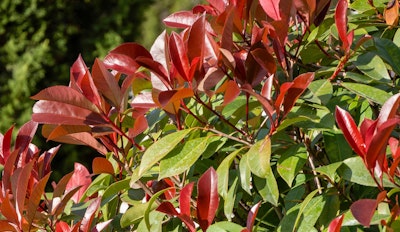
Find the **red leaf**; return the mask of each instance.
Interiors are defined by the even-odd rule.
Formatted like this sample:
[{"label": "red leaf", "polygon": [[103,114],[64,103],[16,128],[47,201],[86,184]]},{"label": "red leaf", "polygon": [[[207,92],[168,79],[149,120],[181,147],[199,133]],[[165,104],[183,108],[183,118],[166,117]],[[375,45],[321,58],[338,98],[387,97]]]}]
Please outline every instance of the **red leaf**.
[{"label": "red leaf", "polygon": [[217,20],[222,20],[220,21],[224,22],[222,35],[221,41],[221,45],[219,46],[223,49],[225,49],[228,51],[232,51],[233,43],[232,35],[233,31],[233,21],[235,12],[234,7],[230,7],[225,14],[220,15]]},{"label": "red leaf", "polygon": [[135,119],[135,120],[133,128],[129,128],[129,136],[133,138],[144,132],[148,127],[148,123],[146,117],[143,115],[140,116]]},{"label": "red leaf", "polygon": [[279,4],[281,0],[260,0],[260,4],[268,16],[274,20],[277,21],[281,20],[280,10],[279,8]]},{"label": "red leaf", "polygon": [[228,104],[234,100],[239,96],[240,92],[240,90],[236,82],[232,80],[228,80],[226,83],[226,89],[225,91],[223,105],[227,105]]},{"label": "red leaf", "polygon": [[15,150],[19,148],[19,152],[25,153],[28,148],[36,132],[38,125],[38,123],[31,121],[30,121],[26,123],[19,129],[15,144]]},{"label": "red leaf", "polygon": [[191,197],[193,189],[194,184],[193,182],[184,186],[180,192],[179,202],[180,212],[181,214],[186,216],[189,217],[191,216],[191,212],[190,207]]},{"label": "red leaf", "polygon": [[357,127],[353,119],[350,114],[346,111],[337,106],[336,108],[335,115],[336,121],[339,127],[342,131],[344,135],[344,136],[354,151],[365,160],[366,156],[365,144],[360,132]]},{"label": "red leaf", "polygon": [[95,113],[89,110],[75,106],[63,103],[43,100],[34,103],[33,110],[32,120],[39,123],[46,124],[76,125],[91,125],[108,124],[101,115]]},{"label": "red leaf", "polygon": [[98,197],[92,201],[86,210],[85,214],[82,220],[80,227],[80,231],[85,232],[86,232],[90,231],[92,223],[97,211],[100,206],[101,201],[101,197]]},{"label": "red leaf", "polygon": [[56,232],[67,232],[71,231],[71,227],[70,229],[69,224],[63,221],[58,221],[56,224]]},{"label": "red leaf", "polygon": [[383,105],[379,115],[378,118],[377,128],[378,128],[389,119],[394,118],[397,113],[399,112],[400,102],[400,93],[398,93],[389,98]]},{"label": "red leaf", "polygon": [[174,66],[182,77],[185,80],[190,82],[189,77],[189,71],[190,69],[189,60],[187,56],[187,50],[183,41],[180,35],[174,32],[173,32],[170,38],[169,43],[170,53],[170,57]]},{"label": "red leaf", "polygon": [[191,26],[199,17],[199,15],[195,14],[194,15],[192,11],[182,11],[171,14],[163,20],[163,21],[166,26],[176,28],[187,28]]},{"label": "red leaf", "polygon": [[197,197],[198,195],[197,202],[197,215],[201,229],[205,232],[207,229],[212,223],[219,205],[219,200],[217,182],[217,174],[215,170],[211,167],[199,178],[197,186],[198,192]]},{"label": "red leaf", "polygon": [[93,80],[96,86],[100,93],[110,101],[111,101],[116,108],[119,109],[122,101],[123,95],[122,97],[122,92],[115,77],[108,71],[104,65],[100,60],[96,59],[92,69],[92,72]]},{"label": "red leaf", "polygon": [[300,75],[294,79],[293,83],[288,90],[283,102],[284,110],[284,116],[286,116],[292,108],[297,100],[306,89],[312,81],[314,78],[315,73],[305,73]]},{"label": "red leaf", "polygon": [[88,69],[81,56],[79,54],[79,56],[72,66],[70,70],[70,87],[80,92],[95,105],[100,106],[101,102],[101,99],[99,94]]},{"label": "red leaf", "polygon": [[3,166],[6,162],[11,153],[11,147],[12,133],[14,126],[11,126],[4,135],[1,142],[1,149],[2,155],[1,153],[2,161]]},{"label": "red leaf", "polygon": [[227,5],[227,1],[225,0],[207,0],[211,6],[212,6],[220,13],[222,13],[225,9]]},{"label": "red leaf", "polygon": [[[262,68],[267,71],[269,75],[271,75],[275,73],[277,68],[276,65],[274,58],[266,49],[257,48],[250,52],[253,57]],[[258,83],[252,83],[253,86],[257,84]]]},{"label": "red leaf", "polygon": [[353,203],[350,207],[350,209],[355,219],[360,222],[363,226],[369,226],[372,218],[377,206],[377,201],[374,199],[362,199]]},{"label": "red leaf", "polygon": [[27,210],[27,223],[32,226],[32,223],[37,215],[38,208],[40,204],[40,202],[44,193],[46,185],[50,176],[50,173],[49,173],[41,179],[39,181],[33,188],[29,197],[28,205]]},{"label": "red leaf", "polygon": [[109,69],[110,69],[129,75],[134,75],[139,67],[139,64],[134,60],[130,57],[124,54],[110,53],[104,58],[104,66]]},{"label": "red leaf", "polygon": [[[18,225],[18,218],[16,210],[10,201],[11,197],[12,196],[6,196],[2,201],[2,202],[0,205],[0,211],[2,215],[3,216],[10,222],[16,224],[14,225]],[[15,230],[18,231],[22,231],[20,230]]]},{"label": "red leaf", "polygon": [[179,101],[185,98],[192,97],[193,95],[194,94],[192,89],[190,88],[181,88],[183,89],[167,91],[161,92],[159,96],[159,100],[162,106],[165,106],[170,103],[181,102]]},{"label": "red leaf", "polygon": [[158,76],[159,78],[165,86],[165,87],[169,88],[171,85],[167,72],[162,64],[152,59],[142,57],[137,59],[138,64],[142,65],[141,66],[146,68],[151,72]]},{"label": "red leaf", "polygon": [[225,75],[225,73],[220,69],[214,67],[210,67],[204,77],[199,84],[198,87],[199,90],[204,92],[209,96],[211,97],[214,93],[212,90],[223,78]]},{"label": "red leaf", "polygon": [[254,224],[258,211],[261,204],[261,201],[259,202],[253,206],[248,214],[246,225],[246,227],[249,232],[254,230],[253,229]]},{"label": "red leaf", "polygon": [[156,210],[160,212],[162,212],[169,215],[175,216],[179,216],[179,212],[175,209],[174,205],[170,202],[162,202],[157,208]]},{"label": "red leaf", "polygon": [[315,15],[314,22],[315,26],[319,26],[323,21],[330,6],[331,0],[318,0],[317,3]]},{"label": "red leaf", "polygon": [[0,231],[15,232],[16,232],[20,231],[18,227],[12,223],[8,221],[4,220],[1,220],[0,223]]},{"label": "red leaf", "polygon": [[74,169],[73,174],[71,178],[67,183],[65,191],[67,192],[75,188],[80,186],[80,189],[75,193],[71,199],[76,203],[78,203],[81,199],[81,198],[84,194],[84,193],[91,183],[91,181],[90,174],[86,168],[86,167],[81,164],[77,163],[74,164]]},{"label": "red leaf", "polygon": [[131,103],[131,106],[135,108],[152,108],[157,106],[154,101],[151,93],[149,92],[143,92],[135,96]]},{"label": "red leaf", "polygon": [[333,219],[329,225],[328,230],[328,232],[340,232],[342,224],[344,218],[344,214],[341,215],[337,217],[334,220]]},{"label": "red leaf", "polygon": [[197,19],[193,24],[190,29],[188,38],[187,42],[188,50],[188,54],[189,62],[191,62],[197,57],[199,58],[200,64],[198,65],[202,66],[202,64],[204,57],[204,46],[206,35],[205,24],[206,26],[206,20],[205,15],[203,15]]},{"label": "red leaf", "polygon": [[17,214],[20,228],[24,228],[23,227],[22,225],[25,220],[24,218],[23,220],[24,214],[23,213],[25,209],[25,200],[28,194],[28,190],[30,193],[30,189],[28,189],[28,183],[29,185],[33,165],[35,161],[32,161],[20,169],[17,169],[14,173],[11,179],[12,181],[11,185],[12,183],[13,192],[15,203],[15,207]]},{"label": "red leaf", "polygon": [[348,51],[350,47],[347,36],[347,14],[348,4],[348,0],[339,0],[336,7],[335,16],[335,21],[338,32],[339,37],[342,42],[342,46],[344,51]]},{"label": "red leaf", "polygon": [[114,173],[114,169],[110,161],[105,158],[101,157],[97,157],[93,159],[92,164],[92,168],[93,174],[98,174],[107,173],[113,175]]}]

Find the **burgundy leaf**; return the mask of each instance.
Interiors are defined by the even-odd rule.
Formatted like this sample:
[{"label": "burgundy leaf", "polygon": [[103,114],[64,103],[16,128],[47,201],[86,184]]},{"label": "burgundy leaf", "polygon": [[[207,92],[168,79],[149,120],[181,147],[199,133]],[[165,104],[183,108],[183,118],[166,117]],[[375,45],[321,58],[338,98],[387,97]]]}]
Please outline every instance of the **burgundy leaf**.
[{"label": "burgundy leaf", "polygon": [[74,164],[74,169],[72,177],[71,177],[66,186],[65,191],[67,192],[77,187],[81,188],[72,196],[72,200],[76,203],[78,203],[81,199],[84,193],[91,183],[90,173],[89,172],[86,168],[86,167],[81,164],[77,163]]},{"label": "burgundy leaf", "polygon": [[33,110],[32,120],[39,123],[46,124],[52,124],[75,125],[91,125],[108,124],[101,115],[95,113],[89,110],[75,106],[63,103],[43,100],[42,100],[35,103]]},{"label": "burgundy leaf", "polygon": [[15,150],[19,150],[19,152],[23,155],[19,158],[22,159],[23,164],[24,163],[28,163],[31,158],[32,157],[27,157],[27,152],[29,148],[29,146],[36,132],[38,125],[38,123],[31,121],[30,121],[26,123],[19,129],[15,144]]},{"label": "burgundy leaf", "polygon": [[101,106],[101,99],[97,89],[95,85],[88,69],[81,56],[79,54],[79,56],[72,66],[70,70],[70,87],[80,92],[90,101],[97,106]]},{"label": "burgundy leaf", "polygon": [[328,230],[328,232],[340,232],[342,224],[344,218],[344,214],[341,215],[337,217],[334,220],[333,219],[329,225]]},{"label": "burgundy leaf", "polygon": [[[235,12],[233,7],[229,7],[227,13],[218,17],[218,19],[223,21],[224,22],[222,35],[221,41],[221,45],[219,46],[223,49],[225,49],[228,51],[232,51],[233,43],[232,35],[233,33],[233,21]],[[219,18],[223,18],[222,17],[224,16],[223,20]]]},{"label": "burgundy leaf", "polygon": [[366,155],[365,144],[360,132],[357,127],[353,119],[350,114],[346,111],[337,106],[336,108],[335,115],[336,121],[339,127],[342,131],[344,135],[344,136],[354,151],[360,156],[361,156],[364,160]]},{"label": "burgundy leaf", "polygon": [[348,1],[346,0],[339,0],[336,7],[335,14],[335,21],[339,36],[340,40],[341,40],[343,45],[342,46],[344,51],[348,51],[350,47],[347,36],[347,17]]},{"label": "burgundy leaf", "polygon": [[190,204],[191,202],[191,197],[193,189],[194,184],[193,182],[184,186],[180,192],[179,202],[180,212],[181,214],[186,216],[189,217],[191,216]]},{"label": "burgundy leaf", "polygon": [[260,201],[251,208],[247,218],[246,227],[249,232],[253,231],[253,228],[254,224],[259,208],[261,205],[261,201]]},{"label": "burgundy leaf", "polygon": [[206,26],[206,20],[205,15],[203,15],[197,19],[190,28],[189,34],[187,42],[188,50],[188,54],[189,62],[192,62],[194,58],[198,57],[199,59],[200,57],[200,66],[202,65],[204,54],[204,46],[206,35],[205,24]]},{"label": "burgundy leaf", "polygon": [[93,80],[96,86],[100,93],[110,101],[114,104],[112,105],[116,107],[119,109],[123,96],[122,97],[122,92],[115,77],[107,70],[103,63],[98,59],[96,59],[92,69],[93,69],[92,72]]},{"label": "burgundy leaf", "polygon": [[[265,49],[257,48],[258,49],[254,49],[251,53],[253,57],[262,68],[267,71],[269,75],[273,74],[275,73],[277,68],[276,65],[275,61],[272,55]],[[252,83],[253,87],[256,83]]]},{"label": "burgundy leaf", "polygon": [[377,206],[377,201],[374,199],[362,199],[353,203],[350,207],[350,209],[355,219],[360,222],[363,226],[369,226],[372,218]]},{"label": "burgundy leaf", "polygon": [[280,10],[279,8],[279,4],[281,0],[260,0],[260,4],[268,16],[274,20],[277,21],[281,20]]},{"label": "burgundy leaf", "polygon": [[137,59],[138,64],[142,65],[141,66],[146,68],[151,72],[159,77],[159,78],[165,86],[165,87],[169,88],[171,85],[167,72],[162,64],[152,59],[148,58],[141,57]]},{"label": "burgundy leaf", "polygon": [[128,75],[134,75],[139,67],[139,65],[132,58],[128,56],[123,54],[109,53],[104,59],[104,64],[106,68],[114,70]]},{"label": "burgundy leaf", "polygon": [[328,11],[330,6],[331,0],[318,0],[317,3],[316,10],[315,14],[314,23],[315,26],[319,26],[323,21]]},{"label": "burgundy leaf", "polygon": [[178,211],[177,211],[172,203],[167,201],[168,202],[162,202],[156,209],[157,211],[162,212],[169,215],[174,216],[178,216],[180,215]]},{"label": "burgundy leaf", "polygon": [[307,88],[314,78],[315,73],[312,73],[308,72],[310,73],[305,73],[300,75],[294,79],[293,83],[288,90],[283,102],[284,110],[284,116],[286,116],[292,108],[297,100],[301,95]]},{"label": "burgundy leaf", "polygon": [[183,40],[180,35],[174,32],[173,32],[170,38],[169,43],[170,53],[170,57],[174,66],[182,77],[185,80],[190,82],[189,77],[189,68],[190,70],[189,60],[187,56],[187,50],[183,41]]},{"label": "burgundy leaf", "polygon": [[199,84],[198,89],[201,91],[205,92],[207,95],[211,97],[214,93],[212,90],[223,78],[225,75],[225,73],[219,69],[215,68],[216,67],[211,67],[207,72],[204,77]]},{"label": "burgundy leaf", "polygon": [[198,192],[197,197],[198,195],[197,202],[197,215],[201,229],[205,232],[207,229],[212,223],[219,205],[219,201],[217,179],[217,174],[215,170],[211,167],[199,178],[197,186]]},{"label": "burgundy leaf", "polygon": [[1,142],[1,152],[2,164],[4,165],[6,162],[11,153],[11,147],[12,133],[14,126],[11,126],[4,135]]}]

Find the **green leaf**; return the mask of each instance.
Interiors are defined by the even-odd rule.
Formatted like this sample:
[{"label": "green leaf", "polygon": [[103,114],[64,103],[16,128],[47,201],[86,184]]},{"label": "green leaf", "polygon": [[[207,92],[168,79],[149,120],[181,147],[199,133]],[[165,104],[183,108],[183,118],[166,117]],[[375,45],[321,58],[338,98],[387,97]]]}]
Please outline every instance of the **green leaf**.
[{"label": "green leaf", "polygon": [[[369,186],[376,187],[376,184],[372,178],[365,165],[363,161],[360,157],[352,157],[354,158],[350,158],[343,161],[343,165],[337,170],[339,175],[344,179],[351,182],[366,186]],[[387,180],[386,175],[384,175],[383,182],[384,186],[389,187],[394,187],[394,186],[391,182]]]},{"label": "green leaf", "polygon": [[239,163],[240,179],[242,189],[246,191],[247,193],[251,195],[251,173],[250,168],[249,168],[247,159],[248,155],[246,154],[244,155],[243,155]]},{"label": "green leaf", "polygon": [[269,202],[275,206],[279,205],[278,204],[279,196],[279,191],[277,183],[271,169],[270,170],[270,171],[266,176],[265,178],[261,178],[254,175],[253,182],[258,192],[265,201]]},{"label": "green leaf", "polygon": [[235,204],[236,198],[239,194],[237,193],[238,179],[237,177],[236,177],[229,190],[229,191],[224,199],[224,213],[228,220],[229,221],[231,221],[234,216],[233,211],[234,206]]},{"label": "green leaf", "polygon": [[117,196],[119,192],[123,190],[127,190],[130,188],[129,185],[130,179],[126,179],[116,182],[112,183],[104,192],[102,196],[102,201],[103,199],[102,205],[103,205],[108,201]]},{"label": "green leaf", "polygon": [[268,136],[263,140],[261,140],[257,142],[251,147],[247,153],[246,152],[247,156],[248,165],[252,173],[253,173],[259,177],[264,178],[270,173],[270,166],[271,146],[271,142],[269,137]]},{"label": "green leaf", "polygon": [[210,226],[207,230],[207,232],[240,232],[244,229],[241,226],[232,222],[224,221],[220,221],[222,222],[218,222]]},{"label": "green leaf", "polygon": [[336,163],[327,164],[329,165],[321,166],[316,168],[315,171],[319,173],[327,176],[330,180],[334,181],[335,179],[336,170],[342,165],[342,162],[334,162]]},{"label": "green leaf", "polygon": [[277,170],[280,175],[290,187],[291,186],[294,179],[297,174],[302,168],[306,162],[307,160],[307,152],[305,147],[301,145],[296,145],[292,146],[284,152],[280,158],[279,158],[277,166]]},{"label": "green leaf", "polygon": [[329,101],[332,96],[333,91],[332,84],[327,80],[318,80],[311,82],[307,89],[309,89],[311,93],[307,94],[304,96],[302,98],[308,101],[319,104],[325,104]]},{"label": "green leaf", "polygon": [[323,137],[325,146],[325,150],[328,156],[330,162],[333,163],[342,161],[353,156],[353,152],[343,135],[340,131],[336,131],[332,130],[330,131],[324,131],[323,133]]},{"label": "green leaf", "polygon": [[389,93],[383,90],[368,85],[356,83],[347,83],[343,82],[342,84],[341,82],[341,86],[360,96],[370,100],[381,105],[383,105],[392,95]]},{"label": "green leaf", "polygon": [[400,52],[400,48],[394,43],[390,40],[382,38],[374,37],[374,41],[375,43],[376,49],[374,52],[378,55],[390,65],[393,69],[393,71],[400,75],[400,55],[399,57]]},{"label": "green leaf", "polygon": [[168,135],[162,138],[153,144],[147,149],[143,155],[139,169],[139,176],[141,176],[155,164],[158,162],[167,155],[170,151],[174,149],[176,145],[182,141],[187,134],[193,130],[194,129],[185,129],[187,130],[182,130]]},{"label": "green leaf", "polygon": [[224,159],[218,167],[216,171],[217,172],[218,180],[218,193],[224,198],[224,200],[227,195],[228,191],[229,173],[230,167],[235,157],[240,153],[242,149],[238,149],[233,152]]},{"label": "green leaf", "polygon": [[[122,228],[126,227],[135,223],[143,218],[146,210],[149,206],[149,202],[147,202],[143,204],[138,204],[134,205],[127,210],[122,216],[120,222],[120,224]],[[155,205],[151,207],[153,207],[154,210],[156,207],[156,205]]]},{"label": "green leaf", "polygon": [[[151,218],[150,214],[158,211],[153,211],[154,208],[153,207],[154,202],[165,192],[172,189],[173,188],[166,188],[164,189],[159,191],[152,196],[148,202],[148,206],[145,211],[144,214],[144,219],[146,226],[149,231],[155,231],[151,229],[153,224]],[[162,215],[164,215],[163,213]]]},{"label": "green leaf", "polygon": [[195,163],[205,150],[207,148],[209,137],[202,137],[200,138],[193,139],[184,143],[183,147],[180,149],[175,149],[160,161],[160,168],[159,179],[161,179],[175,175],[177,175],[189,169]]},{"label": "green leaf", "polygon": [[369,52],[358,56],[356,61],[353,62],[359,70],[369,77],[378,81],[390,81],[390,77],[388,73],[388,71],[385,64],[381,58],[375,54],[371,52]]}]

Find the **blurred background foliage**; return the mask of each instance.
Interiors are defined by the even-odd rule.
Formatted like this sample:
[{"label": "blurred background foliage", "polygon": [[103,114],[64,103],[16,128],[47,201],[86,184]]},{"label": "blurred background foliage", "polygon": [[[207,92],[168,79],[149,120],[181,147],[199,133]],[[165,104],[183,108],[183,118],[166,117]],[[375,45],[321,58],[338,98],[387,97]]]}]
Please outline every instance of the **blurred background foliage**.
[{"label": "blurred background foliage", "polygon": [[[185,9],[190,9],[200,1],[198,0],[117,0],[113,1],[101,0],[1,0],[0,6],[0,132],[4,133],[12,125],[18,128],[30,119],[34,101],[29,98],[40,90],[53,85],[67,85],[69,81],[69,68],[78,56],[82,55],[88,66],[92,65],[95,57],[103,58],[109,50],[124,42],[135,41],[149,48],[154,40],[163,29],[162,19],[174,12]],[[64,160],[57,169],[61,174],[73,169],[72,162],[78,160],[87,164],[92,161],[94,151],[80,150],[73,146],[64,145],[56,159]],[[56,145],[42,141],[38,135],[35,143],[43,150]],[[58,164],[57,160],[53,164]]]}]

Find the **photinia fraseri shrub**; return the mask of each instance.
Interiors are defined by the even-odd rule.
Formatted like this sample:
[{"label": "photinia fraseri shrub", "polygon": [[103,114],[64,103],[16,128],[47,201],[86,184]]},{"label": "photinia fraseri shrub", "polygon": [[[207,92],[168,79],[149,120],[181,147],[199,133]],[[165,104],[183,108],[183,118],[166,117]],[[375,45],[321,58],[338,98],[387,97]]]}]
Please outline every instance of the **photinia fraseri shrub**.
[{"label": "photinia fraseri shrub", "polygon": [[[398,1],[367,1],[293,0],[289,1],[249,0],[233,1],[210,0],[187,11],[175,12],[162,21],[168,29],[161,33],[149,50],[134,42],[124,43],[114,49],[102,60],[96,59],[92,67],[88,67],[80,55],[71,67],[69,84],[46,88],[32,97],[36,102],[33,108],[32,121],[22,127],[11,150],[12,128],[2,136],[0,161],[2,166],[1,187],[1,230],[103,231],[319,231],[362,230],[365,226],[375,230],[396,231],[400,226],[398,198],[399,188],[399,62]],[[50,162],[59,147],[39,155],[39,149],[30,144],[39,123],[43,134],[49,140],[91,147],[102,156],[94,159],[90,168],[75,163],[74,170],[56,183],[47,183],[51,172]]]}]

